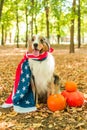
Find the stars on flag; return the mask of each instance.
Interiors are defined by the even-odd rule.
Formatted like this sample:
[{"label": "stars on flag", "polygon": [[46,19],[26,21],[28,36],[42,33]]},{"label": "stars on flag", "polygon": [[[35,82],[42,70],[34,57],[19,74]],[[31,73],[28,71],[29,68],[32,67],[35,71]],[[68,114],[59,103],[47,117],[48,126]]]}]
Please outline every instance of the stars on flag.
[{"label": "stars on flag", "polygon": [[29,74],[26,74],[26,78],[29,78],[30,77]]},{"label": "stars on flag", "polygon": [[24,96],[24,94],[20,94],[20,98],[23,98]]},{"label": "stars on flag", "polygon": [[25,64],[25,70],[29,69],[28,68],[27,64],[26,66]]},{"label": "stars on flag", "polygon": [[17,90],[17,94],[21,93],[20,92],[20,90]]},{"label": "stars on flag", "polygon": [[26,89],[25,85],[22,89],[24,92]]},{"label": "stars on flag", "polygon": [[19,104],[19,102],[16,103]]},{"label": "stars on flag", "polygon": [[22,78],[21,82],[22,80],[23,84],[25,82],[25,78]]},{"label": "stars on flag", "polygon": [[13,96],[13,100],[14,99],[17,97]]},{"label": "stars on flag", "polygon": [[27,99],[25,102],[26,104],[30,104],[30,103]]}]

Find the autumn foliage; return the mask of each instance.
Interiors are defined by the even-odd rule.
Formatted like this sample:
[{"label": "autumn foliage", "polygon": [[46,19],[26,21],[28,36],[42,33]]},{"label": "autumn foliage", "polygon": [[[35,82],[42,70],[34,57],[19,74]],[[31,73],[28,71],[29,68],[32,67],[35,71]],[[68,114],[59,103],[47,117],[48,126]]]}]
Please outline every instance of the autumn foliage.
[{"label": "autumn foliage", "polygon": [[[62,79],[62,85],[61,90],[64,89],[65,83],[66,80],[70,81],[74,80],[75,83],[79,85],[78,86],[79,91],[83,92],[84,95],[85,93],[85,99],[86,101],[82,107],[66,107],[65,110],[52,112],[47,109],[46,104],[38,104],[40,105],[37,111],[32,113],[20,114],[14,112],[13,108],[7,109],[0,109],[0,130],[47,130],[86,130],[87,128],[87,45],[83,46],[83,44],[81,49],[76,49],[76,53],[72,54],[69,53],[68,48],[69,48],[67,45],[67,48],[63,48],[66,46],[61,45],[61,50],[59,50],[60,48],[59,46],[55,49],[54,54],[55,59],[56,63],[56,71]],[[0,50],[0,105],[3,103],[8,96],[11,91],[12,91],[13,87],[15,72],[16,69],[20,61],[23,58],[24,54],[24,50],[26,53],[26,49],[24,48],[15,48],[11,46],[7,47],[6,46],[2,47],[1,45]],[[68,95],[71,92],[67,92]]]}]

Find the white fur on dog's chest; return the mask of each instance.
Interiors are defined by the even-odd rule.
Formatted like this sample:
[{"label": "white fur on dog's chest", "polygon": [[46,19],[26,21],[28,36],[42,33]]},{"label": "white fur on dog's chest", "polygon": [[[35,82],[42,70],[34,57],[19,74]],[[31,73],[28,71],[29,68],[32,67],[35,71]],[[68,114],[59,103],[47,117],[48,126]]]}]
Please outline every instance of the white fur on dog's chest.
[{"label": "white fur on dog's chest", "polygon": [[54,64],[55,66],[54,61],[54,60],[53,56],[49,53],[47,58],[46,59],[42,61],[38,61],[30,59],[29,58],[29,63],[31,70],[32,73],[35,79],[35,83],[37,90],[38,94],[43,93],[45,93],[47,91],[48,83],[51,82],[54,70]]}]

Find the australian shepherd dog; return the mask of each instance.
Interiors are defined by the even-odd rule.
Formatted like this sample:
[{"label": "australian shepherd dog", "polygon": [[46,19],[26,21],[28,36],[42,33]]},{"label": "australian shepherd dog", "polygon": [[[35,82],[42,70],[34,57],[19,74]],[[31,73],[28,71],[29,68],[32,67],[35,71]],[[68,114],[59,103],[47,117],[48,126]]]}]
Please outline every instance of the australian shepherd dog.
[{"label": "australian shepherd dog", "polygon": [[45,94],[47,95],[47,98],[50,94],[54,94],[56,89],[55,88],[55,87],[58,83],[59,82],[59,78],[58,76],[54,74],[55,64],[54,58],[52,54],[50,52],[50,45],[46,38],[42,37],[44,36],[35,35],[35,37],[34,35],[30,41],[29,39],[29,45],[28,49],[29,53],[31,53],[37,57],[37,56],[42,55],[45,53],[47,53],[47,57],[39,61],[31,59],[29,59],[29,63],[32,74],[32,77],[31,82],[34,95],[36,100],[35,100],[37,105],[38,101],[38,97],[41,97],[46,98],[42,96]]}]

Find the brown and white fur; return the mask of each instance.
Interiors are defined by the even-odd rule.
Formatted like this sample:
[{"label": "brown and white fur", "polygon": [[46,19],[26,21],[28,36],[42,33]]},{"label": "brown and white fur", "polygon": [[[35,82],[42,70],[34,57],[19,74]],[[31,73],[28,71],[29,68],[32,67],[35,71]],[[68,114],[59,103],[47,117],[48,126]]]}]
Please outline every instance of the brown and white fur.
[{"label": "brown and white fur", "polygon": [[38,102],[38,94],[40,97],[44,94],[47,93],[47,96],[49,96],[49,94],[53,94],[55,90],[54,87],[54,83],[56,84],[58,81],[59,79],[60,78],[55,75],[54,74],[55,63],[54,58],[50,52],[49,54],[49,50],[50,46],[48,42],[45,38],[41,36],[36,35],[34,36],[33,36],[29,43],[29,48],[28,48],[30,53],[32,53],[36,56],[45,52],[48,52],[48,56],[45,60],[41,61],[37,61],[32,59],[29,59],[29,63],[32,74],[32,77],[31,82],[34,95],[35,96],[36,94],[36,105]]}]

